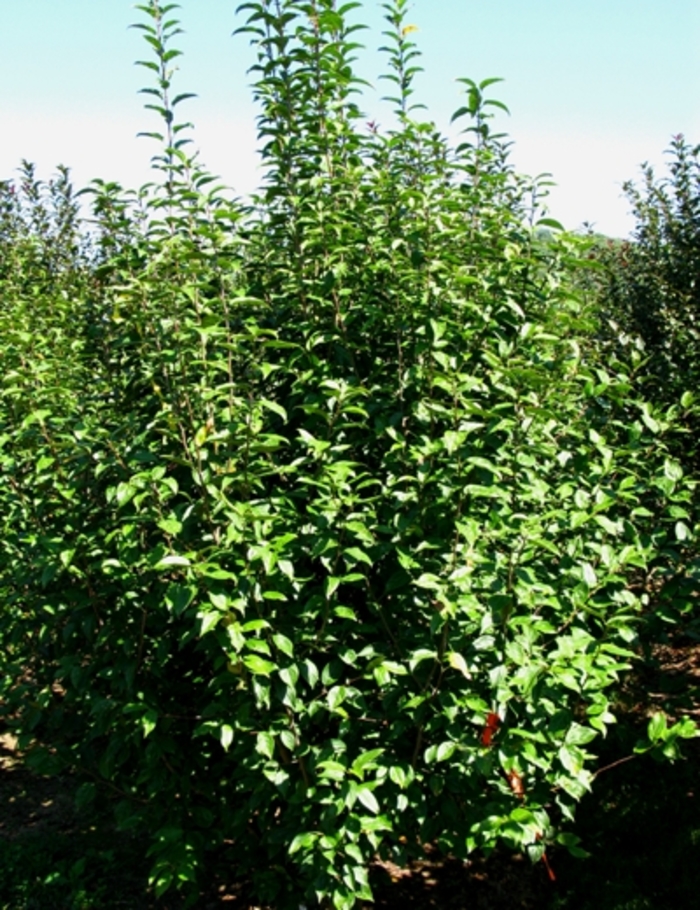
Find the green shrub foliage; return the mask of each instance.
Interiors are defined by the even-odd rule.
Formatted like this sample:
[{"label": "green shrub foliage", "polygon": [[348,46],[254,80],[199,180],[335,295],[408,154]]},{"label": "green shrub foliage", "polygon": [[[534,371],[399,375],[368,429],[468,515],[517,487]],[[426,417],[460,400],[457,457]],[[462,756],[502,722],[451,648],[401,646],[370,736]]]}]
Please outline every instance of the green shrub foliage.
[{"label": "green shrub foliage", "polygon": [[[601,290],[602,302],[616,337],[639,338],[645,361],[638,373],[645,395],[660,403],[673,404],[697,390],[700,383],[700,146],[693,146],[680,134],[673,137],[668,153],[670,158],[667,176],[659,180],[650,165],[644,165],[642,188],[629,181],[623,185],[636,222],[632,242],[609,242],[600,247],[596,257],[604,266]],[[684,457],[697,468],[699,455],[696,443],[698,424],[691,419],[687,421],[691,432],[686,440]]]},{"label": "green shrub foliage", "polygon": [[[352,2],[282,0],[245,3],[240,12],[258,58],[252,70],[266,180],[251,204],[233,200],[186,149],[188,125],[175,117],[186,95],[171,95],[175,7],[152,0],[141,8],[155,86],[144,91],[162,122],[154,183],[134,193],[96,180],[90,243],[79,241],[66,172],[51,186],[2,184],[0,454],[1,575],[4,703],[31,761],[41,771],[70,768],[83,774],[82,800],[104,787],[117,797],[119,822],[150,831],[155,892],[194,883],[210,849],[231,842],[261,901],[278,908],[318,903],[342,909],[371,896],[367,869],[376,853],[403,862],[429,841],[461,858],[501,841],[538,859],[552,841],[580,851],[568,825],[593,778],[594,743],[614,721],[611,690],[630,663],[652,573],[677,572],[694,534],[689,480],[670,452],[677,414],[638,400],[624,359],[597,362],[590,352],[591,300],[572,281],[583,243],[539,216],[543,187],[514,173],[505,141],[491,129],[490,83],[462,80],[466,100],[455,116],[467,125],[455,147],[411,102],[417,55],[403,0],[387,2],[385,40],[394,128],[365,123],[359,104]],[[666,752],[693,727],[682,723],[664,734]]]}]

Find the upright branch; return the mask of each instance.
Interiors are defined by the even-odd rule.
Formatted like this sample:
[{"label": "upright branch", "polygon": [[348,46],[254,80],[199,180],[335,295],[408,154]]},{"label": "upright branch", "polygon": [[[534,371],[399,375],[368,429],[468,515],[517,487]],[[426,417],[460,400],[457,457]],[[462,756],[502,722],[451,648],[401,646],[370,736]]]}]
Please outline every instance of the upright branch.
[{"label": "upright branch", "polygon": [[162,153],[151,158],[154,164],[166,173],[166,196],[171,200],[175,192],[175,176],[189,161],[181,150],[191,139],[178,137],[181,132],[192,127],[192,122],[175,122],[175,107],[189,98],[196,97],[193,93],[180,93],[171,98],[170,91],[175,68],[170,65],[173,60],[182,55],[182,51],[169,47],[170,40],[183,32],[176,18],[166,18],[172,11],[179,8],[179,4],[173,3],[163,5],[157,0],[152,0],[147,4],[135,7],[151,19],[150,23],[137,23],[130,26],[144,32],[144,37],[153,50],[155,60],[137,60],[136,64],[142,66],[156,74],[156,86],[141,88],[139,92],[154,97],[158,101],[146,103],[143,107],[154,111],[162,118],[165,132],[151,131],[137,134],[155,139],[163,145]]}]

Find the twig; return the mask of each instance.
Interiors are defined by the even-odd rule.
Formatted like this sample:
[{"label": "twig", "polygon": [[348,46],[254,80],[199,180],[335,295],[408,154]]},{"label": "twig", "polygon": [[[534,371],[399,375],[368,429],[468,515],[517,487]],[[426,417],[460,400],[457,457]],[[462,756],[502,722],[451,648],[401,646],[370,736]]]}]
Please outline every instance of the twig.
[{"label": "twig", "polygon": [[634,754],[622,758],[604,767],[599,769],[595,772],[593,776],[596,777],[600,774],[604,772],[612,769],[618,766],[634,759],[638,756]]}]

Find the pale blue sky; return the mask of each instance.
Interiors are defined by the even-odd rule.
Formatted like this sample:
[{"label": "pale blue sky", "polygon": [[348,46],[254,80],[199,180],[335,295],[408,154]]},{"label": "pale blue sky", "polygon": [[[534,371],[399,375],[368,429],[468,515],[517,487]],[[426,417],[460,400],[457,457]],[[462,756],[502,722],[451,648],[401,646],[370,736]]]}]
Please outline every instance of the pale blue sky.
[{"label": "pale blue sky", "polygon": [[[700,142],[700,0],[414,0],[407,21],[418,26],[416,38],[423,53],[418,99],[428,105],[430,116],[444,129],[461,100],[457,77],[506,79],[491,91],[510,108],[511,117],[501,116],[497,124],[515,140],[512,156],[517,170],[533,174],[550,170],[558,184],[550,198],[551,213],[573,229],[587,219],[607,234],[625,235],[633,225],[620,186],[625,179],[638,176],[640,164],[647,159],[662,171],[670,136],[681,131],[693,142]],[[127,25],[144,19],[129,0],[0,0],[4,36],[0,56],[0,178],[11,177],[22,156],[34,162],[45,179],[59,162],[71,166],[78,187],[95,176],[137,186],[149,179],[148,160],[156,150],[149,140],[134,138],[137,131],[157,128],[156,117],[143,110],[137,90],[148,83],[148,72],[132,62],[149,55],[141,34]],[[175,45],[184,51],[176,78],[177,90],[198,92],[199,97],[178,109],[196,124],[195,140],[207,165],[240,193],[249,192],[256,184],[255,125],[246,72],[253,60],[246,36],[230,37],[240,21],[234,14],[240,0],[182,0],[178,14],[186,32]],[[369,49],[361,55],[360,72],[374,84],[363,103],[369,118],[387,122],[390,114],[378,102],[389,86],[376,79],[383,65],[374,51],[382,42],[379,0],[366,0],[355,16],[371,26],[362,36]]]}]

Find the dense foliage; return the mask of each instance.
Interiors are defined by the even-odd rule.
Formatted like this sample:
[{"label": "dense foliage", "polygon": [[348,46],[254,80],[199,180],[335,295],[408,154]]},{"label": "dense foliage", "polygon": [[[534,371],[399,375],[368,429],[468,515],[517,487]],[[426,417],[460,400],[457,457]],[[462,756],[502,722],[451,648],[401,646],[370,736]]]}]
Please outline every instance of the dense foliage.
[{"label": "dense foliage", "polygon": [[616,256],[607,258],[609,274],[606,298],[611,314],[618,319],[622,329],[640,338],[650,360],[647,370],[659,396],[673,401],[689,388],[698,388],[700,355],[700,146],[692,147],[681,134],[673,137],[669,153],[671,157],[668,176],[658,181],[650,165],[643,168],[644,187],[640,189],[631,181],[624,186],[636,220],[633,242],[609,246]]},{"label": "dense foliage", "polygon": [[[353,64],[355,2],[263,0],[240,7],[257,54],[254,88],[266,181],[251,203],[234,202],[187,150],[186,125],[175,116],[188,94],[171,95],[175,6],[141,5],[155,86],[145,89],[162,120],[154,183],[130,194],[116,184],[92,183],[94,227],[82,235],[66,172],[44,189],[26,164],[22,182],[0,186],[0,334],[4,369],[0,387],[0,522],[4,706],[35,768],[80,771],[86,802],[104,785],[117,796],[119,821],[151,831],[155,889],[195,882],[210,849],[232,841],[242,866],[253,871],[258,899],[279,908],[315,902],[343,909],[370,897],[367,867],[377,852],[403,862],[428,841],[460,857],[502,841],[539,859],[552,841],[580,851],[571,828],[576,803],[593,784],[594,741],[614,722],[613,689],[634,656],[637,627],[659,579],[686,576],[695,550],[694,484],[676,455],[693,395],[652,404],[638,395],[635,354],[600,346],[596,296],[580,278],[590,243],[559,230],[540,210],[543,188],[513,171],[503,139],[491,130],[491,83],[464,79],[464,138],[456,148],[410,104],[417,55],[402,0],[385,3],[388,70],[396,127],[385,132],[362,119]],[[677,737],[695,735],[687,720],[669,727],[661,714],[650,723],[648,747],[675,756]],[[691,605],[691,589],[675,585],[673,606],[679,616]]]},{"label": "dense foliage", "polygon": [[[638,375],[639,386],[647,398],[666,405],[677,403],[688,390],[698,390],[700,380],[700,146],[692,147],[682,135],[676,135],[671,141],[669,174],[658,180],[649,164],[643,167],[643,185],[641,189],[630,180],[624,187],[636,220],[633,242],[606,242],[598,245],[595,258],[605,267],[599,277],[599,294],[607,320],[607,334],[611,344],[636,344],[643,355],[643,366]],[[700,461],[697,440],[700,427],[693,410],[682,417],[688,431],[678,455],[692,470],[697,471]]]}]

